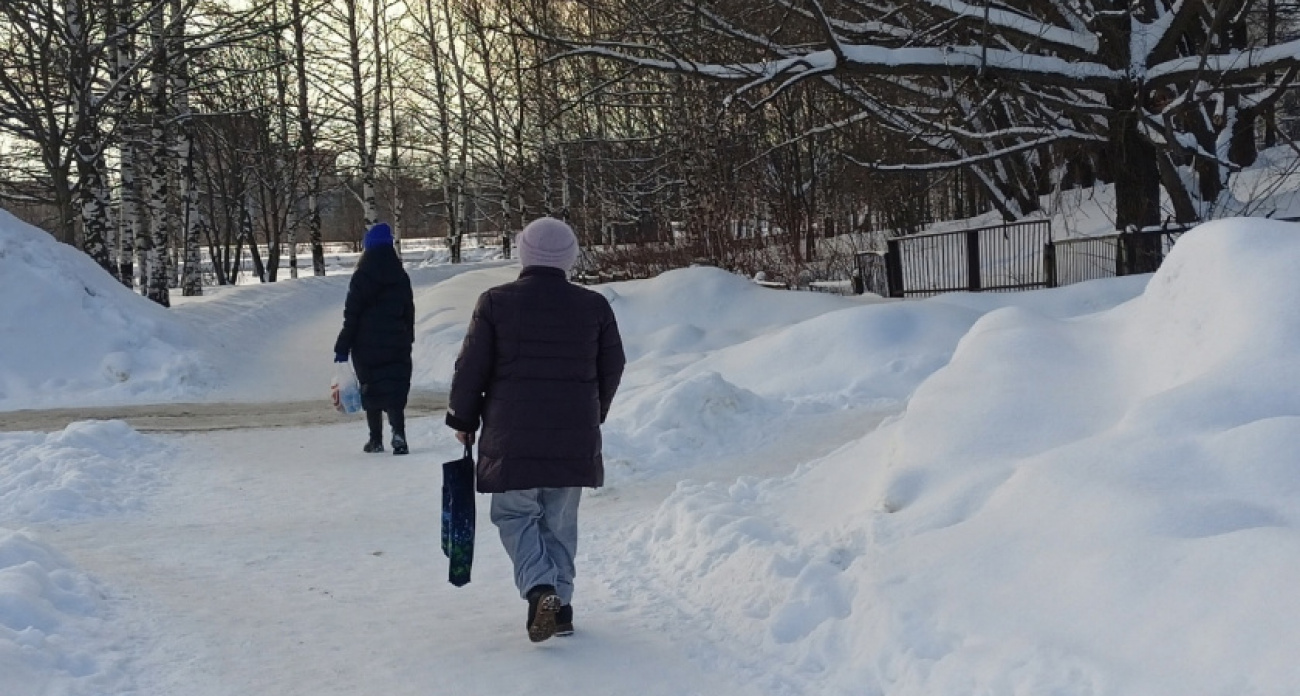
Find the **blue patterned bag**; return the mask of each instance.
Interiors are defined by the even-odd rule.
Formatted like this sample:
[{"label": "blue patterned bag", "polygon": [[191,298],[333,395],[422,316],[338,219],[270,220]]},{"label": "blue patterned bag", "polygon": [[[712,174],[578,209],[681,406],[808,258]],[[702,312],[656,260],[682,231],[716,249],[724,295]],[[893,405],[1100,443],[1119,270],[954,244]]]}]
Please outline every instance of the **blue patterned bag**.
[{"label": "blue patterned bag", "polygon": [[442,550],[449,559],[449,582],[458,588],[470,582],[475,536],[475,466],[471,447],[466,444],[464,457],[443,464],[441,531]]}]

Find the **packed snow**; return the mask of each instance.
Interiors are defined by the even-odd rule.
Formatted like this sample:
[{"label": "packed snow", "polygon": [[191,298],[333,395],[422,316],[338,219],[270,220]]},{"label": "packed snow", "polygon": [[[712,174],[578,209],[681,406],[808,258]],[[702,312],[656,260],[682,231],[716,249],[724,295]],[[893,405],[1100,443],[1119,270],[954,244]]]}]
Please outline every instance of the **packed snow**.
[{"label": "packed snow", "polygon": [[[1300,225],[1246,218],[1208,223],[1182,236],[1159,273],[1039,291],[895,301],[770,290],[715,268],[682,269],[651,280],[597,286],[615,309],[631,361],[605,430],[608,485],[584,496],[575,637],[531,645],[523,633],[524,614],[481,498],[473,583],[452,588],[437,544],[438,464],[460,454],[438,417],[412,420],[410,457],[362,455],[363,425],[341,415],[338,425],[166,435],[139,433],[122,421],[83,421],[54,432],[0,432],[0,694],[18,696],[174,696],[476,693],[953,695],[1293,694],[1300,691],[1300,595],[1293,587],[1300,570],[1300,277]],[[221,289],[161,311],[47,236],[0,213],[0,412],[36,407],[217,400],[325,399],[347,275]],[[468,265],[411,264],[418,313],[415,388],[445,390],[474,300],[482,290],[516,277],[518,264],[493,260]]]},{"label": "packed snow", "polygon": [[164,309],[141,298],[103,272],[88,256],[70,247],[51,243],[50,234],[18,221],[8,211],[0,210],[0,298],[0,409],[34,408],[83,401],[165,400],[174,396],[194,394],[214,378],[202,358],[199,339]]}]

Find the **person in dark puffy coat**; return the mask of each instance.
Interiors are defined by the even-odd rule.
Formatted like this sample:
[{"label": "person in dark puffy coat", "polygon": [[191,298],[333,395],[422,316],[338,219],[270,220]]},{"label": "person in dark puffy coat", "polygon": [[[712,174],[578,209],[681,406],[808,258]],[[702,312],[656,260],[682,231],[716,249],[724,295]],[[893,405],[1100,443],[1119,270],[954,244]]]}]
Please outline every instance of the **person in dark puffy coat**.
[{"label": "person in dark puffy coat", "polygon": [[382,435],[383,415],[387,413],[392,435],[392,448],[395,455],[407,455],[409,448],[406,440],[404,412],[408,398],[412,374],[412,350],[414,339],[414,303],[410,280],[397,253],[390,226],[380,221],[368,230],[363,241],[363,252],[352,276],[344,308],[344,322],[334,347],[336,362],[346,362],[350,355],[360,385],[362,405],[366,413],[370,437],[362,450],[366,452],[384,452]]},{"label": "person in dark puffy coat", "polygon": [[516,281],[487,290],[479,298],[455,366],[446,421],[463,444],[473,444],[478,430],[477,490],[491,494],[491,518],[513,563],[516,584],[523,598],[528,599],[527,631],[534,642],[574,632],[572,604],[578,506],[582,487],[601,487],[604,477],[600,428],[609,411],[624,369],[625,358],[615,316],[608,301],[600,294],[570,283],[566,277],[578,255],[578,242],[571,228],[561,220],[545,217],[531,222],[518,234],[517,247],[523,269]]}]

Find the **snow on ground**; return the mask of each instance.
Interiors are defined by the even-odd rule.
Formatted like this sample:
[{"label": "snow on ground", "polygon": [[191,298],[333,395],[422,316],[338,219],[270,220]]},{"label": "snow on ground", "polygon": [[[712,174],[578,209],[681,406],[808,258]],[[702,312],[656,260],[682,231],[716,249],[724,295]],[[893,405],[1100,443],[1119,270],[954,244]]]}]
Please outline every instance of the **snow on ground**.
[{"label": "snow on ground", "polygon": [[53,694],[124,694],[123,649],[116,644],[124,638],[121,634],[109,629],[98,615],[102,612],[101,591],[92,580],[71,561],[46,544],[25,533],[0,528],[0,684],[6,694],[30,696]]},{"label": "snow on ground", "polygon": [[115,421],[83,421],[56,433],[19,433],[0,441],[0,459],[8,463],[0,473],[0,505],[9,515],[26,523],[56,522],[71,519],[81,519],[139,509],[154,487],[155,474],[164,446],[158,441],[141,435],[123,423]]},{"label": "snow on ground", "polygon": [[[0,298],[0,367],[0,410],[194,401],[260,401],[314,399],[328,393],[334,341],[342,322],[342,306],[355,256],[338,255],[336,273],[323,278],[309,276],[267,284],[207,287],[199,298],[172,294],[173,311],[167,311],[109,278],[87,257],[0,209]],[[500,260],[499,248],[466,249],[467,265],[438,264],[440,250],[415,250],[410,272],[417,286],[436,289],[438,282],[471,269],[512,263]],[[439,355],[443,344],[437,341],[427,352],[436,356],[437,371],[431,374],[422,362],[414,383],[417,389],[445,389],[453,366]],[[416,297],[422,325],[446,310],[440,289]],[[454,298],[452,309],[462,335],[475,296]],[[474,285],[479,291],[508,277],[508,273]]]},{"label": "snow on ground", "polygon": [[0,410],[61,405],[71,400],[81,404],[158,400],[197,394],[215,377],[200,351],[201,339],[164,309],[135,294],[103,272],[85,254],[54,241],[49,234],[20,221],[0,209],[0,299],[0,402]]},{"label": "snow on ground", "polygon": [[158,472],[170,447],[156,439],[142,436],[121,422],[81,422],[56,433],[16,433],[0,437],[0,538],[0,692],[8,695],[125,693],[123,636],[104,621],[104,589],[34,533],[4,528],[11,525],[28,526],[58,525],[138,512],[157,491]]},{"label": "snow on ground", "polygon": [[[79,423],[55,434],[0,433],[0,693],[23,696],[425,693],[734,694],[1050,694],[1290,694],[1300,690],[1300,601],[1289,581],[1300,573],[1300,395],[1299,225],[1230,219],[1185,234],[1159,273],[1021,294],[949,295],[916,302],[773,291],[704,267],[601,288],[618,315],[632,362],[605,431],[610,485],[584,498],[576,638],[532,646],[523,637],[523,612],[481,499],[474,583],[452,589],[436,544],[438,464],[459,452],[436,417],[411,422],[411,457],[360,455],[363,425],[352,419],[327,427],[145,436],[120,423]],[[233,289],[183,302],[149,326],[211,372],[206,398],[308,398],[321,392],[347,279],[328,277]],[[515,277],[517,265],[417,268],[417,387],[445,387],[474,300],[483,289]],[[65,323],[91,322],[80,309],[48,304],[30,311],[4,293],[0,315],[25,321],[27,311],[62,312]],[[0,333],[0,380],[33,385],[7,356],[27,338]],[[45,372],[90,373],[103,356],[90,350],[41,367]],[[123,298],[115,310],[129,323],[157,315]],[[104,387],[63,390],[68,402],[103,399]],[[44,276],[28,275],[25,290],[42,287]]]},{"label": "snow on ground", "polygon": [[[350,275],[311,277],[254,286],[215,288],[203,297],[175,299],[175,320],[208,337],[206,359],[219,366],[220,377],[205,396],[209,400],[238,401],[311,400],[327,395],[333,367],[333,346],[342,324],[342,311]],[[417,389],[446,389],[455,360],[446,361],[442,353],[452,340],[439,334],[451,329],[449,324],[434,332],[427,328],[431,320],[449,313],[456,318],[460,335],[453,339],[458,346],[475,299],[443,288],[466,286],[480,291],[518,274],[517,263],[494,272],[481,270],[509,262],[496,261],[473,265],[448,265],[410,268],[417,309],[416,356],[430,356],[431,361],[418,359],[412,386]],[[457,277],[475,270],[464,281]],[[431,374],[429,365],[441,367]]]},{"label": "snow on ground", "polygon": [[964,334],[949,362],[917,387],[902,414],[888,424],[786,478],[680,487],[647,525],[629,531],[629,546],[647,550],[626,564],[656,570],[647,584],[672,582],[691,610],[714,613],[712,639],[741,642],[739,669],[783,674],[791,693],[967,694],[1293,693],[1300,685],[1300,664],[1293,658],[1300,625],[1300,600],[1288,586],[1300,567],[1300,473],[1293,454],[1300,443],[1300,358],[1300,310],[1296,306],[1300,228],[1278,223],[1232,221],[1209,224],[1186,236],[1140,297],[1104,312],[1059,318],[1014,305],[985,314]]}]

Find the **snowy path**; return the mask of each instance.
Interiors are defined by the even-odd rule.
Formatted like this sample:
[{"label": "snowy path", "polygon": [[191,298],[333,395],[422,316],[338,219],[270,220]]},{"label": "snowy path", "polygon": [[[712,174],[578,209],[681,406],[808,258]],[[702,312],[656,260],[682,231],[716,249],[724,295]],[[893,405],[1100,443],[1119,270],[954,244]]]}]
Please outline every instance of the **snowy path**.
[{"label": "snowy path", "polygon": [[[330,409],[325,399],[317,398],[312,400],[276,402],[216,402],[160,404],[11,411],[0,414],[0,432],[31,431],[51,432],[63,429],[72,422],[83,420],[122,420],[141,432],[183,432],[338,424],[346,418]],[[416,390],[411,393],[406,413],[411,417],[428,416],[446,408],[446,393]]]},{"label": "snowy path", "polygon": [[507,266],[486,264],[477,270],[436,268],[417,270],[417,352],[422,358],[408,431],[413,453],[406,457],[361,454],[364,426],[359,420],[340,421],[321,396],[329,376],[331,351],[347,279],[332,277],[222,292],[184,302],[175,313],[214,346],[218,372],[228,379],[202,403],[5,413],[0,421],[26,430],[55,430],[68,418],[113,417],[150,432],[172,449],[156,484],[146,483],[143,507],[128,514],[34,525],[34,532],[98,581],[106,593],[113,633],[132,638],[113,649],[137,696],[392,696],[447,693],[732,695],[798,693],[780,667],[756,662],[742,642],[721,638],[713,616],[691,609],[679,584],[636,565],[649,550],[628,539],[684,480],[730,482],[739,477],[780,477],[872,429],[887,413],[846,411],[798,418],[772,433],[758,453],[702,456],[694,452],[672,462],[610,461],[607,487],[584,494],[576,612],[577,636],[533,646],[523,633],[525,606],[513,586],[509,564],[487,517],[487,496],[479,496],[479,531],[472,584],[458,589],[446,582],[447,564],[438,547],[440,463],[460,455],[441,419],[438,375],[448,371],[475,296],[517,272]]},{"label": "snowy path", "polygon": [[[672,601],[672,588],[645,588],[636,576],[618,575],[618,558],[625,528],[653,510],[676,481],[651,479],[634,486],[608,488],[585,496],[577,614],[578,636],[532,646],[523,633],[524,606],[512,587],[508,562],[486,517],[486,496],[479,496],[479,533],[473,583],[457,590],[445,581],[446,564],[437,547],[439,463],[455,457],[455,445],[438,418],[419,418],[409,424],[414,452],[406,457],[361,454],[362,424],[166,435],[179,452],[145,512],[42,530],[43,536],[108,587],[115,620],[141,641],[133,647],[140,696],[259,696],[474,693],[545,694],[765,694],[753,684],[734,684],[735,670],[710,670],[710,664],[735,662],[726,645],[711,645],[693,637],[710,617],[681,615]],[[777,449],[767,463],[750,460],[745,467],[778,468],[794,452]],[[733,475],[741,462],[719,462],[709,478]]]},{"label": "snowy path", "polygon": [[[177,462],[170,484],[146,517],[65,528],[50,539],[122,595],[115,602],[123,618],[155,642],[145,650],[143,694],[383,694],[476,693],[479,681],[514,685],[506,693],[553,693],[563,683],[578,693],[618,693],[620,684],[636,684],[637,693],[684,694],[707,684],[707,676],[683,671],[672,641],[666,636],[638,636],[612,616],[580,618],[581,636],[531,650],[521,628],[523,603],[513,600],[505,556],[494,543],[485,516],[473,583],[459,590],[445,583],[446,568],[437,549],[438,458],[418,445],[408,458],[359,454],[357,427],[337,426],[255,437],[257,452],[249,451],[249,433],[221,433],[181,438],[189,456]],[[412,422],[412,441],[428,441],[432,420]]]}]

